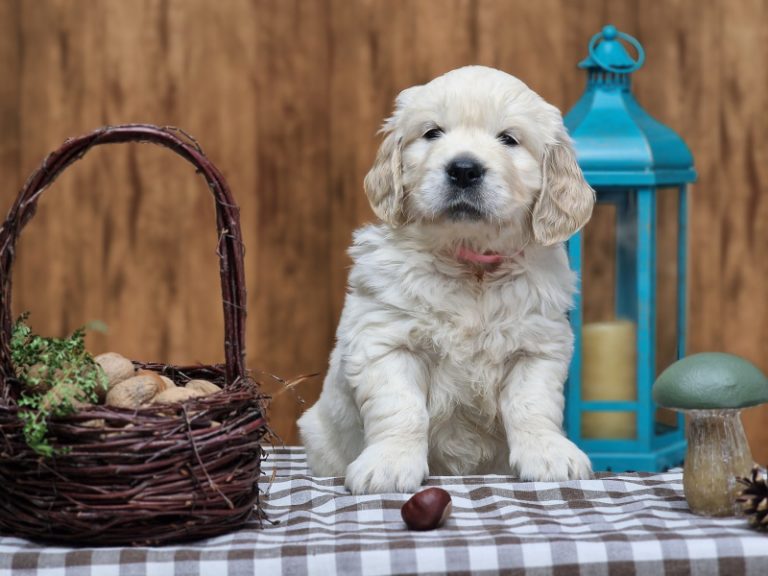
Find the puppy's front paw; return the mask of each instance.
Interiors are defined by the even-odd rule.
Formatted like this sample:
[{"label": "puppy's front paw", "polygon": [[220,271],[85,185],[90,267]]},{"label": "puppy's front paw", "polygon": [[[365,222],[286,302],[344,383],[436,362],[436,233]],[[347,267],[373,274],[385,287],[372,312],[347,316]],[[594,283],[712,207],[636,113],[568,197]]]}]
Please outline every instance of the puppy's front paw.
[{"label": "puppy's front paw", "polygon": [[406,446],[398,446],[394,447],[382,444],[374,444],[364,449],[358,458],[348,466],[346,471],[345,486],[354,494],[397,492],[415,492],[429,473],[426,456],[422,454],[423,450],[413,449]]},{"label": "puppy's front paw", "polygon": [[588,457],[572,442],[563,436],[554,434],[543,437],[530,438],[526,441],[520,442],[511,450],[510,459],[510,465],[517,473],[521,479],[535,481],[561,481],[571,479],[588,479],[592,476],[591,464]]}]

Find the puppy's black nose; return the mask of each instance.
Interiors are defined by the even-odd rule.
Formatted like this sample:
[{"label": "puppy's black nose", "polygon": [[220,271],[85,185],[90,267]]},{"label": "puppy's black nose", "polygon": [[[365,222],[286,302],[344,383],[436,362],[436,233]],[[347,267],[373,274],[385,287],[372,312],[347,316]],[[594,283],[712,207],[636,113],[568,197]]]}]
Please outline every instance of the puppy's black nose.
[{"label": "puppy's black nose", "polygon": [[470,156],[459,156],[450,162],[446,168],[447,173],[451,183],[461,188],[467,188],[474,185],[479,184],[482,180],[484,172],[484,167],[475,159]]}]

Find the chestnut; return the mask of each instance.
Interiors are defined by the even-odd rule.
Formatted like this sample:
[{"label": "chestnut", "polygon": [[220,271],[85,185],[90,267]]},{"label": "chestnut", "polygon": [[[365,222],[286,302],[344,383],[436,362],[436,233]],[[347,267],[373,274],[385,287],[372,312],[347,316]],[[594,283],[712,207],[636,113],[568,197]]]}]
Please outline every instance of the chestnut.
[{"label": "chestnut", "polygon": [[450,514],[452,507],[451,496],[447,491],[436,487],[430,487],[412,496],[401,508],[401,516],[409,529],[421,531],[431,530],[440,526]]}]

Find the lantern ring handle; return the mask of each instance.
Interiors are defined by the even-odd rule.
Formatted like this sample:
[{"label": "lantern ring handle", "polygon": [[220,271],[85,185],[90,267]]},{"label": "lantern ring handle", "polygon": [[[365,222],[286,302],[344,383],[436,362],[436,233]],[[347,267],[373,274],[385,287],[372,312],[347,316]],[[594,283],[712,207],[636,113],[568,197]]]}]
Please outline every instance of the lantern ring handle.
[{"label": "lantern ring handle", "polygon": [[[644,64],[645,58],[645,52],[638,40],[630,35],[619,31],[612,27],[612,30],[605,30],[609,28],[607,25],[603,30],[592,37],[589,44],[589,54],[596,63],[606,71],[617,73],[630,73],[636,71]],[[637,55],[637,59],[631,67],[618,67],[607,64],[600,60],[595,50],[598,41],[607,36],[611,36],[606,40],[612,40],[616,38],[622,39],[635,48]]]}]

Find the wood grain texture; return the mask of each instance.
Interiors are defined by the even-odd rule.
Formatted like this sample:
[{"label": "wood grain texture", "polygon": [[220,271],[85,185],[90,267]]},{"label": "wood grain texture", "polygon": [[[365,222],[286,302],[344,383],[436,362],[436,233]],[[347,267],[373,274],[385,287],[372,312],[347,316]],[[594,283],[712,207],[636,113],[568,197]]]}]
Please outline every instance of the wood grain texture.
[{"label": "wood grain texture", "polygon": [[19,83],[21,59],[20,48],[20,25],[21,13],[20,0],[0,2],[0,59],[0,78],[4,79],[0,84],[0,175],[5,189],[2,193],[4,209],[9,203],[6,198],[10,198],[13,189],[20,188],[20,116],[19,112],[20,100]]},{"label": "wood grain texture", "polygon": [[[0,171],[3,175],[0,209],[6,209],[19,186],[41,157],[67,137],[106,123],[137,121],[179,125],[195,135],[227,177],[241,206],[249,287],[248,358],[251,367],[286,377],[325,370],[343,300],[349,262],[346,252],[354,229],[373,218],[361,186],[380,140],[376,133],[399,91],[460,65],[478,63],[500,67],[520,77],[544,97],[565,111],[578,99],[586,80],[575,64],[586,55],[587,39],[608,21],[638,38],[647,49],[647,65],[635,75],[635,93],[645,109],[683,135],[693,150],[700,178],[691,191],[690,351],[722,350],[742,355],[768,371],[768,153],[768,71],[759,64],[768,58],[767,0],[673,0],[652,3],[635,0],[317,0],[231,0],[215,3],[204,0],[36,0],[0,0]],[[95,318],[108,322],[111,332],[88,337],[93,351],[115,349],[140,359],[176,362],[214,361],[222,357],[222,321],[216,270],[214,212],[209,192],[188,166],[162,149],[133,146],[95,151],[56,182],[21,241],[15,279],[16,311],[32,310],[34,326],[42,332],[59,335]],[[321,377],[288,391],[267,377],[274,398],[271,422],[287,443],[297,442],[295,419],[319,394]],[[747,411],[745,421],[756,458],[768,462],[768,408]],[[675,265],[668,234],[660,245],[660,271]],[[594,243],[602,244],[611,217],[594,221]],[[673,201],[663,198],[660,223],[666,234]],[[590,314],[601,315],[603,300],[592,293]],[[598,260],[594,274],[611,274]],[[670,292],[659,297],[669,307]]]}]

